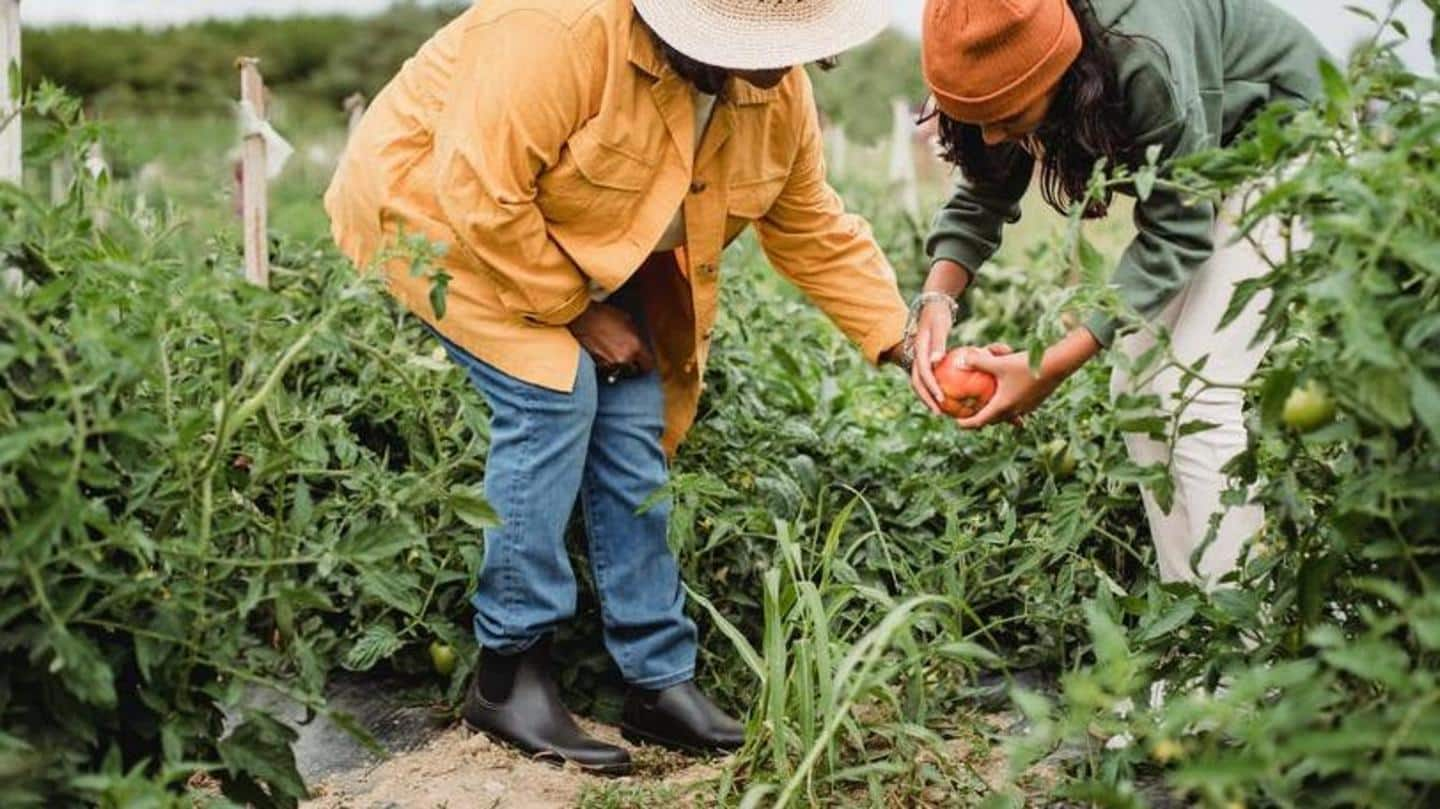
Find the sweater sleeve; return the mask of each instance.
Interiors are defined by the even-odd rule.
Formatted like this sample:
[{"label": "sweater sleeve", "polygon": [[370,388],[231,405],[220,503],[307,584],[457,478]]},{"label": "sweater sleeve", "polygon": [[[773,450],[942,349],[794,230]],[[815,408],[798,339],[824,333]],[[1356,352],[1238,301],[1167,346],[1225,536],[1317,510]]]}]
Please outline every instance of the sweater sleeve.
[{"label": "sweater sleeve", "polygon": [[981,183],[962,177],[951,198],[935,216],[926,246],[932,265],[942,260],[955,261],[973,277],[1001,246],[1003,226],[1019,222],[1021,215],[1020,202],[1029,187],[1034,170],[1034,159],[1019,151],[999,183]]}]

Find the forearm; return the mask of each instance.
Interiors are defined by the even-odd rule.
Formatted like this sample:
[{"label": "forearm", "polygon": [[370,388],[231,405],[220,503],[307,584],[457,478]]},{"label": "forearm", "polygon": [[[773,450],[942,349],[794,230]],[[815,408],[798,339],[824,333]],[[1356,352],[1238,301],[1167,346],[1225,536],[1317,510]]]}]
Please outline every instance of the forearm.
[{"label": "forearm", "polygon": [[968,288],[970,280],[970,272],[959,263],[946,259],[940,259],[933,264],[923,290],[927,293],[940,293],[958,299]]},{"label": "forearm", "polygon": [[1074,374],[1093,358],[1100,353],[1102,346],[1088,328],[1075,328],[1047,350],[1041,364],[1041,376],[1056,380],[1062,380]]}]

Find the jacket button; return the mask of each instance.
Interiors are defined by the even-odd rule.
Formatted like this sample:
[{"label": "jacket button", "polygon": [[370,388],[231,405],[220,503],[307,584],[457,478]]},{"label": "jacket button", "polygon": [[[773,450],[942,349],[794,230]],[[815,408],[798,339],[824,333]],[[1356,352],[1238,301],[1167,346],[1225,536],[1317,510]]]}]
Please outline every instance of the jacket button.
[{"label": "jacket button", "polygon": [[700,194],[707,190],[708,185],[705,181],[693,181],[690,187],[690,192],[693,194]]},{"label": "jacket button", "polygon": [[705,332],[702,338],[703,341],[708,342],[712,339],[714,333],[713,329]]},{"label": "jacket button", "polygon": [[709,277],[716,275],[716,265],[712,263],[705,263],[699,268],[702,275]]}]

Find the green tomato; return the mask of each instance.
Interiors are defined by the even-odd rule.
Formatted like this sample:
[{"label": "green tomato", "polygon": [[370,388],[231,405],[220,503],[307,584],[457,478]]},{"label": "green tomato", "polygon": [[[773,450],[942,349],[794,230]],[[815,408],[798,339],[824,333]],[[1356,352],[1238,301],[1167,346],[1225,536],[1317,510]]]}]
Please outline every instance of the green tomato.
[{"label": "green tomato", "polygon": [[1308,433],[1332,423],[1336,416],[1337,408],[1335,403],[1323,386],[1313,381],[1293,390],[1284,404],[1282,419],[1286,426],[1299,433]]},{"label": "green tomato", "polygon": [[439,641],[434,641],[429,648],[429,654],[435,671],[443,677],[450,677],[456,669],[458,660],[456,652],[452,647]]},{"label": "green tomato", "polygon": [[1056,439],[1043,446],[1046,465],[1055,477],[1062,479],[1067,479],[1074,475],[1078,467],[1078,460],[1072,451],[1069,442],[1065,439]]}]

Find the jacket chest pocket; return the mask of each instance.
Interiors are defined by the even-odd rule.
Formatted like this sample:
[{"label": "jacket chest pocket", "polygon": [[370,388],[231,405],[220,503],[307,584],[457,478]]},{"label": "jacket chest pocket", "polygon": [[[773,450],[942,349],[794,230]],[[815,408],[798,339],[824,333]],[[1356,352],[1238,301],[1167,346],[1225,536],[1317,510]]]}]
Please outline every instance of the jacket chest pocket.
[{"label": "jacket chest pocket", "polygon": [[727,198],[726,242],[728,243],[738,236],[750,224],[762,218],[770,211],[782,192],[786,181],[786,176],[782,174],[771,177],[740,181],[732,181]]},{"label": "jacket chest pocket", "polygon": [[632,218],[643,194],[653,184],[656,168],[637,155],[601,140],[584,129],[572,138],[558,163],[540,178],[538,204],[548,221],[573,222],[588,217],[606,228],[621,226]]}]

